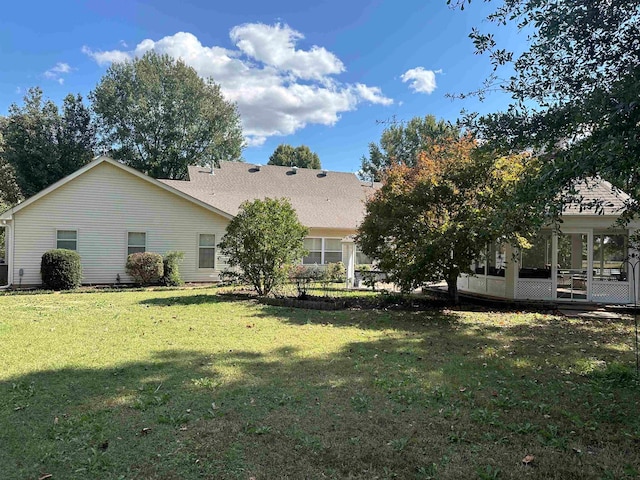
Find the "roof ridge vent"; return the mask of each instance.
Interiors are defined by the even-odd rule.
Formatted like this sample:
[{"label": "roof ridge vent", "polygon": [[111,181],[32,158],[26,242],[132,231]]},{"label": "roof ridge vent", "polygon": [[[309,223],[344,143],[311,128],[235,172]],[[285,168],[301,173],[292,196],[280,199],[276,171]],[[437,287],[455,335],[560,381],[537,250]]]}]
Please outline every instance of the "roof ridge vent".
[{"label": "roof ridge vent", "polygon": [[254,169],[258,171],[260,171],[262,167],[262,165],[260,164],[254,164]]},{"label": "roof ridge vent", "polygon": [[295,166],[290,167],[293,169],[291,171],[294,173],[292,174],[296,174],[298,170],[298,168],[299,167]]}]

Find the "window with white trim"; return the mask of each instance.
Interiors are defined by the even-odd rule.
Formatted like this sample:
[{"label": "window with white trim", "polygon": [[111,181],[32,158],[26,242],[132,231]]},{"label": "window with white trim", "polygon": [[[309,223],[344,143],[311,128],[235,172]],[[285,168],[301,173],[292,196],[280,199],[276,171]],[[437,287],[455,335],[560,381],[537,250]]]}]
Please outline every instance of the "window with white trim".
[{"label": "window with white trim", "polygon": [[355,264],[358,265],[370,265],[373,263],[370,257],[365,254],[361,251],[359,246],[356,243],[355,250]]},{"label": "window with white trim", "polygon": [[215,269],[215,234],[199,234],[198,241],[198,268],[203,269]]},{"label": "window with white trim", "polygon": [[303,259],[303,264],[322,264],[322,238],[304,238],[304,247],[309,253]]},{"label": "window with white trim", "polygon": [[146,250],[146,232],[128,232],[127,255],[130,255],[136,253],[144,253]]},{"label": "window with white trim", "polygon": [[70,250],[77,251],[77,230],[57,230],[56,235],[56,249],[66,249]]},{"label": "window with white trim", "polygon": [[303,264],[323,264],[334,263],[342,261],[342,246],[341,239],[329,238],[304,238],[304,248],[309,251],[308,255],[303,258]]}]

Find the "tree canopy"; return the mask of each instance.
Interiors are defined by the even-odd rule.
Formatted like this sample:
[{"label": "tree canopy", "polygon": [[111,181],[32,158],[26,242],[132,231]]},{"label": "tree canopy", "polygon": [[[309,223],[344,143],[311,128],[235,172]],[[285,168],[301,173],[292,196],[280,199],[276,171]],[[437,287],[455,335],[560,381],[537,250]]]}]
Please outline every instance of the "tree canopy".
[{"label": "tree canopy", "polygon": [[[89,109],[84,104],[81,95],[67,95],[64,100],[61,112],[51,100],[44,100],[42,90],[36,87],[28,90],[22,106],[12,104],[9,109],[9,115],[0,125],[4,138],[4,147],[3,158],[12,168],[15,173],[15,179],[22,195],[29,197],[73,172],[93,159],[96,142],[96,133]],[[10,175],[9,169],[4,168],[3,173]]]},{"label": "tree canopy", "polygon": [[269,158],[268,165],[291,166],[295,166],[301,168],[320,169],[321,165],[319,157],[316,153],[312,152],[308,146],[304,145],[296,147],[286,144],[282,144],[277,147]]},{"label": "tree canopy", "polygon": [[241,271],[241,276],[253,286],[259,295],[267,295],[286,278],[287,269],[293,264],[300,261],[306,253],[303,242],[308,230],[299,221],[295,211],[287,199],[267,199],[243,203],[238,214],[230,221],[225,235],[219,246],[223,254],[228,256],[228,262],[231,267],[238,267]]},{"label": "tree canopy", "polygon": [[182,179],[186,177],[188,164],[206,165],[224,160],[240,160],[244,143],[239,115],[235,104],[225,100],[218,85],[211,79],[202,79],[195,70],[184,63],[169,56],[148,52],[143,57],[124,62],[112,64],[90,95],[99,124],[103,142],[110,149],[113,156],[127,164],[156,178]]},{"label": "tree canopy", "polygon": [[369,144],[369,157],[363,156],[361,160],[361,166],[360,177],[365,180],[382,181],[384,170],[394,164],[402,164],[410,167],[416,164],[420,153],[426,148],[443,138],[448,138],[459,134],[459,129],[450,123],[443,120],[436,120],[435,116],[429,115],[424,117],[415,117],[405,123],[392,122],[382,133],[379,144],[373,142]]},{"label": "tree canopy", "polygon": [[[487,19],[497,25],[514,23],[528,34],[528,44],[524,51],[517,55],[498,43],[493,34],[474,28],[470,35],[479,54],[488,54],[495,72],[476,93],[483,96],[492,90],[500,90],[510,95],[512,102],[506,111],[483,116],[470,115],[466,122],[493,148],[506,152],[520,152],[527,149],[543,161],[538,183],[528,193],[529,197],[543,195],[551,201],[560,189],[576,178],[600,175],[634,195],[640,194],[640,137],[637,132],[640,121],[640,0],[616,0],[606,1],[580,0],[570,1],[546,0],[533,2],[526,0],[503,0]],[[500,80],[502,70],[510,73],[507,80]],[[468,0],[458,0],[455,4],[462,7]]]},{"label": "tree canopy", "polygon": [[359,229],[358,240],[363,252],[377,260],[381,269],[391,274],[392,279],[407,291],[431,281],[446,279],[451,300],[457,303],[457,278],[462,273],[469,273],[473,261],[481,256],[488,244],[499,238],[514,243],[519,242],[519,233],[528,233],[529,225],[527,217],[505,207],[513,194],[519,181],[530,167],[528,157],[495,157],[477,149],[475,140],[469,135],[450,137],[427,147],[418,154],[414,165],[396,164],[386,170],[383,185],[366,205],[366,216]]}]

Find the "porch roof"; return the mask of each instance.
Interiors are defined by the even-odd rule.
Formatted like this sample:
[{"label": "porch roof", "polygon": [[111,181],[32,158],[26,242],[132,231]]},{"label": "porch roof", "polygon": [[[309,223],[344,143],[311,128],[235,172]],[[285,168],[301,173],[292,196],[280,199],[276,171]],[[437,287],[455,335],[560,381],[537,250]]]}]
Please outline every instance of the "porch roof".
[{"label": "porch roof", "polygon": [[618,216],[622,214],[632,199],[629,195],[611,184],[611,183],[599,177],[593,177],[576,181],[573,186],[575,194],[571,196],[568,189],[564,192],[573,200],[563,205],[562,216],[592,216],[596,215],[613,216]]}]

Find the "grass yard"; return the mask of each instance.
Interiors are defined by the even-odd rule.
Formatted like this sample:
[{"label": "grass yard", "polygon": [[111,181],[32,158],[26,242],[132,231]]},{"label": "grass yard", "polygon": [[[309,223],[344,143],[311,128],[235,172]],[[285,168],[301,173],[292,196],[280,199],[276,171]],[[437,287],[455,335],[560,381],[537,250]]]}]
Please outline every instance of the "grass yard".
[{"label": "grass yard", "polygon": [[[0,296],[0,477],[4,479],[272,479],[276,478],[449,479],[615,479],[640,477],[640,386],[633,376],[632,334],[629,321],[579,321],[533,313],[340,311],[321,312],[271,307],[215,296],[216,289]],[[528,465],[522,462],[526,455],[534,456]]]}]

